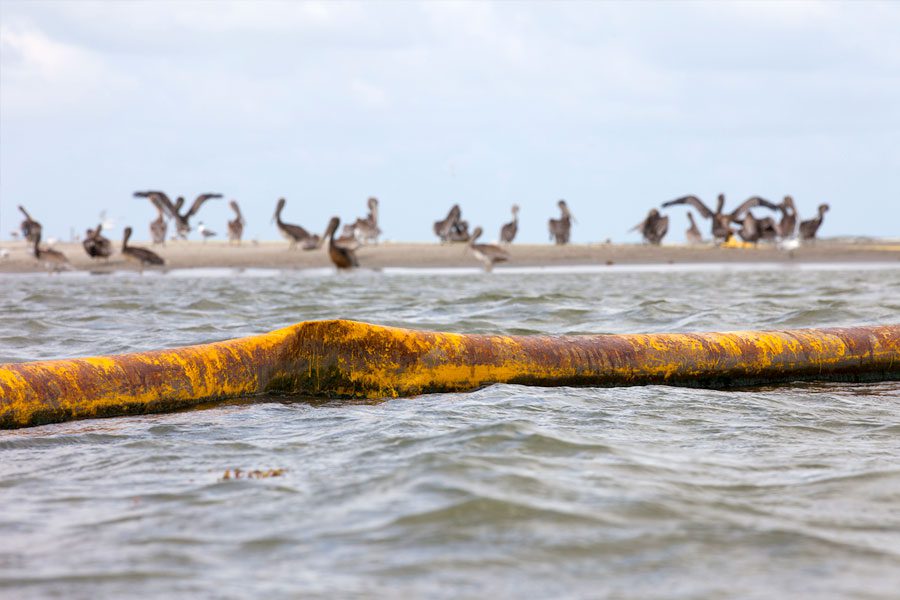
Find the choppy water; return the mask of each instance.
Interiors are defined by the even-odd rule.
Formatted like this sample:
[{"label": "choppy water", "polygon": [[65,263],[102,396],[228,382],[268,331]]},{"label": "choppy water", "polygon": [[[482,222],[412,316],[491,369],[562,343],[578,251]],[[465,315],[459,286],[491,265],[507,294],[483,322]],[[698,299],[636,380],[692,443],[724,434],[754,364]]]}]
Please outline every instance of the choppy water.
[{"label": "choppy water", "polygon": [[[900,383],[866,385],[807,385],[725,392],[661,387],[594,389],[494,386],[469,395],[443,394],[371,404],[240,401],[176,414],[79,422],[0,433],[0,597],[485,597],[895,597],[900,587]],[[324,272],[175,272],[164,275],[13,276],[0,279],[0,362],[160,348],[257,333],[305,319],[350,318],[385,324],[466,332],[563,333],[714,330],[868,324],[900,321],[900,268],[850,266],[829,268],[620,268],[558,272],[362,272],[344,277]],[[280,478],[222,480],[225,470],[286,469]]]}]

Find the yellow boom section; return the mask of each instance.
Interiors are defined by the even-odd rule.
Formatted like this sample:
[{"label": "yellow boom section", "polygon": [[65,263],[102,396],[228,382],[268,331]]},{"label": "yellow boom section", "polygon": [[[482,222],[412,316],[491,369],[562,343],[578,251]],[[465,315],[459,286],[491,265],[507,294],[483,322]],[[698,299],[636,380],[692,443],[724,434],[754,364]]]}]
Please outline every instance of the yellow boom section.
[{"label": "yellow boom section", "polygon": [[342,320],[304,322],[263,335],[183,348],[111,356],[0,365],[0,428],[15,428],[76,419],[171,411],[214,400],[268,394],[337,398],[374,398],[406,396],[424,393],[469,391],[494,383],[552,386],[617,386],[659,384],[719,388],[801,380],[860,382],[900,379],[900,325],[755,332],[565,336],[521,336],[475,335],[417,331]]}]

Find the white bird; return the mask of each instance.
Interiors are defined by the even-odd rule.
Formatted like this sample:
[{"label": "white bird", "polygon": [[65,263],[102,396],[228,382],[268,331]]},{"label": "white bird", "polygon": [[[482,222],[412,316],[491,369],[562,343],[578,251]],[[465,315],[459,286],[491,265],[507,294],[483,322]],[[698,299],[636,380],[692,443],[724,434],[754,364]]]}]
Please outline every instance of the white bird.
[{"label": "white bird", "polygon": [[801,243],[800,239],[795,237],[783,240],[777,243],[777,247],[782,250],[791,251],[796,249],[800,247]]},{"label": "white bird", "polygon": [[108,218],[105,210],[100,212],[101,230],[99,233],[103,231],[110,231],[115,229],[115,220],[112,218]]},{"label": "white bird", "polygon": [[201,234],[205,243],[207,238],[213,237],[217,235],[217,233],[205,227],[204,223],[199,221],[198,226],[198,230]]}]

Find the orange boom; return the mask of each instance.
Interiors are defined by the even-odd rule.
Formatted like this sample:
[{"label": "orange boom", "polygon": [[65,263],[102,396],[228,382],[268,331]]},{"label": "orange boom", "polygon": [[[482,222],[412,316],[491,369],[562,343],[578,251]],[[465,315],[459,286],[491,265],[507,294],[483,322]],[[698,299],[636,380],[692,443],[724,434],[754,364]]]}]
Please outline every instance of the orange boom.
[{"label": "orange boom", "polygon": [[435,392],[463,392],[498,383],[550,386],[621,386],[655,384],[719,388],[794,381],[875,381],[900,379],[900,325],[754,332],[567,336],[521,336],[475,335],[416,331],[341,320],[304,322],[263,335],[175,349],[110,356],[0,365],[0,428],[17,428],[76,419],[171,411],[210,401],[267,394],[335,398],[383,398]]}]

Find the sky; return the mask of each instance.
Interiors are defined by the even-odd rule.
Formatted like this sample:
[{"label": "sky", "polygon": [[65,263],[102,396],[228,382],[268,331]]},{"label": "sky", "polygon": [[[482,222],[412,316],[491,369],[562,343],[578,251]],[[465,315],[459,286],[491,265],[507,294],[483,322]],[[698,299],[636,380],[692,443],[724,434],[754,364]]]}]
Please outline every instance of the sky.
[{"label": "sky", "polygon": [[[378,196],[385,240],[433,241],[432,224],[459,202],[464,218],[495,240],[513,202],[520,205],[520,242],[547,242],[547,218],[557,216],[556,200],[565,198],[575,216],[572,242],[641,241],[630,229],[660,202],[693,193],[711,203],[723,192],[731,206],[754,194],[777,202],[792,194],[803,218],[811,217],[821,201],[831,205],[820,234],[900,237],[900,2],[426,2],[53,2],[0,0],[0,240],[22,221],[15,205],[24,204],[44,226],[45,235],[62,239],[95,225],[102,210],[118,223],[110,238],[132,224],[137,239],[150,239],[147,225],[156,215],[149,202],[131,197],[134,190],[161,189],[173,197],[219,191],[226,199],[205,205],[198,218],[224,236],[228,198],[240,201],[248,223],[244,239],[278,239],[271,217],[278,197],[288,199],[283,219],[319,231],[333,214],[349,220],[365,215],[367,197]],[[684,209],[672,209],[669,242],[682,242],[687,224]]]}]

